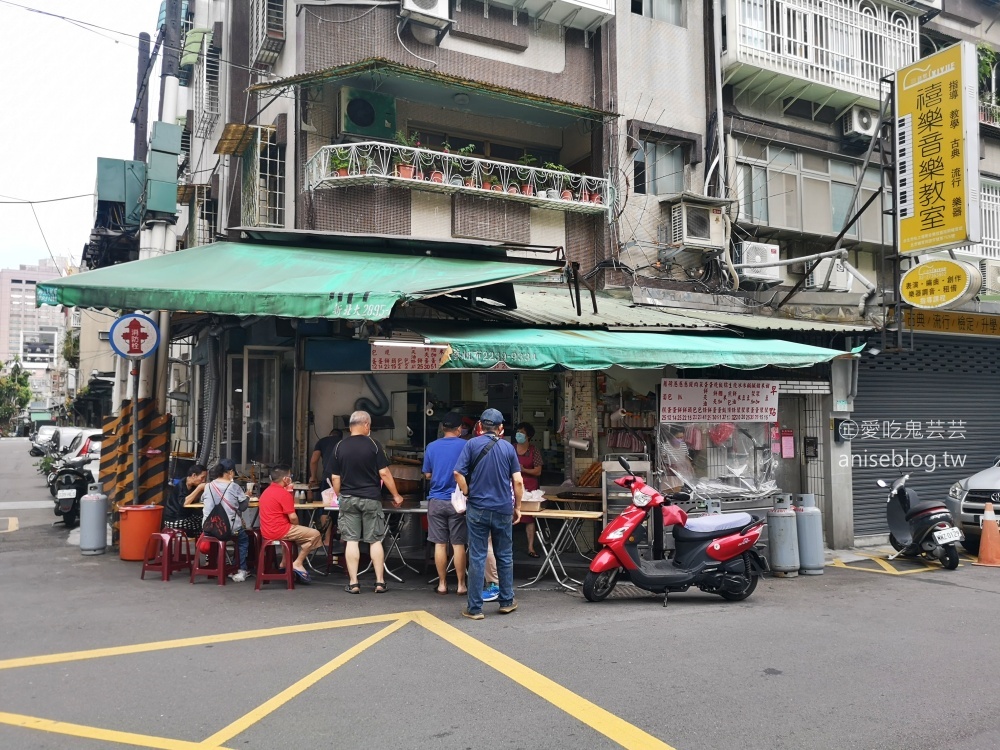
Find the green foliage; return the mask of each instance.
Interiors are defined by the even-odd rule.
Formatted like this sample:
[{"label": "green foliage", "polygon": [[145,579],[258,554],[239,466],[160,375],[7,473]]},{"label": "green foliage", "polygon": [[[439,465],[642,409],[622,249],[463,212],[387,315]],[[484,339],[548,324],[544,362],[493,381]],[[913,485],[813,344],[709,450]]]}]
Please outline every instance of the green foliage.
[{"label": "green foliage", "polygon": [[997,53],[989,45],[984,42],[980,42],[977,46],[979,90],[981,94],[989,91],[992,83],[993,70],[998,58]]},{"label": "green foliage", "polygon": [[337,148],[332,151],[330,157],[330,169],[334,171],[342,169],[348,169],[350,165],[350,152],[346,149]]},{"label": "green foliage", "polygon": [[476,145],[474,143],[470,143],[458,149],[458,153],[464,156],[470,156],[474,153],[476,149]]},{"label": "green foliage", "polygon": [[75,368],[79,367],[80,347],[79,332],[70,330],[65,337],[63,343],[62,356],[70,368]]},{"label": "green foliage", "polygon": [[46,476],[51,472],[57,459],[53,456],[46,455],[34,464],[41,475]]},{"label": "green foliage", "polygon": [[29,374],[21,365],[19,360],[16,356],[12,361],[0,364],[0,426],[11,428],[20,413],[27,407],[31,400],[31,392],[29,384]]}]

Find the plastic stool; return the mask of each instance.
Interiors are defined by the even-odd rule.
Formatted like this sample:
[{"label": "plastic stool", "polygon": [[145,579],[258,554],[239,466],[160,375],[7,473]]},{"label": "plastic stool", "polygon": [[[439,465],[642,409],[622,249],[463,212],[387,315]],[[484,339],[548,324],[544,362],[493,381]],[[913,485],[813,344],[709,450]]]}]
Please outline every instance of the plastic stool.
[{"label": "plastic stool", "polygon": [[[295,589],[295,576],[292,563],[298,554],[297,546],[294,542],[283,540],[270,540],[262,539],[256,574],[255,590],[260,592],[262,584],[272,581],[285,580],[287,590]],[[279,572],[276,551],[279,545],[283,552],[284,571]]]},{"label": "plastic stool", "polygon": [[256,569],[260,555],[260,550],[262,539],[262,532],[257,528],[244,528],[244,532],[247,534],[249,543],[248,546],[248,559],[245,566],[246,570],[252,572]]},{"label": "plastic stool", "polygon": [[195,577],[199,575],[217,579],[218,585],[225,586],[227,573],[236,572],[237,566],[231,564],[227,565],[226,560],[227,545],[232,545],[234,559],[238,558],[238,548],[236,539],[221,540],[203,535],[201,538],[207,540],[212,547],[206,555],[206,565],[201,565],[201,553],[196,553],[194,561],[191,567],[191,575],[190,580],[191,584],[195,584]]},{"label": "plastic stool", "polygon": [[[192,568],[192,558],[190,542],[184,534],[172,529],[168,529],[160,532],[155,532],[150,535],[144,551],[141,579],[144,580],[146,571],[161,572],[161,581],[168,581],[173,572]],[[185,546],[182,550],[182,541]]]}]

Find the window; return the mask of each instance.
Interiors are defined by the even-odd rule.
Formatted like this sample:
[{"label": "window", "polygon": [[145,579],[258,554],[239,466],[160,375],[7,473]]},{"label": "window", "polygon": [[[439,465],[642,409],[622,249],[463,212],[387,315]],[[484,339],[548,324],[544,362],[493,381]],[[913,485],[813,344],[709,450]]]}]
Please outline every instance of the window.
[{"label": "window", "polygon": [[559,150],[554,148],[518,145],[472,137],[460,134],[435,131],[413,126],[408,132],[411,136],[415,131],[420,133],[421,147],[440,151],[447,142],[453,153],[470,144],[476,148],[470,156],[494,161],[517,162],[527,154],[536,158],[529,166],[540,168],[547,162],[558,163],[560,159]]},{"label": "window", "polygon": [[250,9],[251,22],[250,35],[250,55],[252,63],[269,69],[277,60],[284,47],[285,37],[284,0],[251,0]]},{"label": "window", "polygon": [[256,136],[242,156],[242,217],[245,226],[255,226],[284,227],[285,171],[285,146],[276,142],[276,129],[272,126],[255,128]]},{"label": "window", "polygon": [[639,141],[639,146],[634,155],[633,175],[634,179],[634,192],[638,194],[647,194],[662,195],[682,192],[684,188],[684,150],[681,144],[674,142]]},{"label": "window", "polygon": [[220,100],[220,48],[212,46],[212,33],[205,33],[202,43],[202,48],[195,70],[194,112],[196,120],[194,132],[196,137],[206,138],[211,134],[220,116],[221,111]]},{"label": "window", "polygon": [[680,26],[684,25],[682,0],[631,0],[631,9],[633,14],[640,15]]}]

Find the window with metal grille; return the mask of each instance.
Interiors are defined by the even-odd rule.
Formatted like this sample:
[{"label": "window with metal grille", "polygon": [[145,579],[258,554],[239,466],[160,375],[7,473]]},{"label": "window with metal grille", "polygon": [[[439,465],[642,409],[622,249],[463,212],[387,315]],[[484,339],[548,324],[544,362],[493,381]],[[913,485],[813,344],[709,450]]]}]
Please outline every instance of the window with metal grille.
[{"label": "window with metal grille", "polygon": [[272,126],[254,127],[256,132],[249,146],[242,156],[242,223],[246,226],[284,227],[285,175],[285,146],[276,143],[276,129]]},{"label": "window with metal grille", "polygon": [[250,9],[250,56],[255,66],[269,69],[278,59],[285,43],[285,0],[251,0]]},{"label": "window with metal grille", "polygon": [[192,213],[192,246],[199,246],[209,244],[215,241],[217,231],[218,209],[218,202],[210,197],[210,186],[206,185],[195,185],[194,205]]},{"label": "window with metal grille", "polygon": [[205,34],[195,72],[195,126],[194,133],[196,137],[206,138],[211,134],[219,119],[221,110],[220,97],[220,49],[211,47],[212,34]]}]

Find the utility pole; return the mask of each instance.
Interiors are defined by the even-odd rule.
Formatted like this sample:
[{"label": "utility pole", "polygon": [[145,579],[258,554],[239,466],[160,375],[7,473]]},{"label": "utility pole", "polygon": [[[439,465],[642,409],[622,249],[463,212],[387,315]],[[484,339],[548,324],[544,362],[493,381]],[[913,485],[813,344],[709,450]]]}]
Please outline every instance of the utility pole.
[{"label": "utility pole", "polygon": [[139,100],[134,125],[134,137],[133,160],[138,161],[146,161],[148,146],[147,142],[148,124],[148,88],[145,84],[147,76],[147,69],[150,64],[150,35],[144,32],[139,35],[138,59],[136,93]]}]

